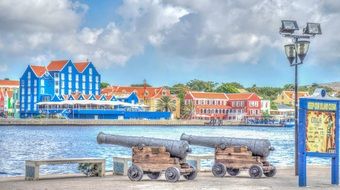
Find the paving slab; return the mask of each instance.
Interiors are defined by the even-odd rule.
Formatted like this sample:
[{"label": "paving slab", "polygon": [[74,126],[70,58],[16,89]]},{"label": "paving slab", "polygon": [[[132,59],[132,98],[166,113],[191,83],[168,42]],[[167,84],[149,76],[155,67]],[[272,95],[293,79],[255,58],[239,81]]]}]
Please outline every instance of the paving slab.
[{"label": "paving slab", "polygon": [[298,178],[294,174],[294,170],[291,168],[279,168],[276,176],[272,178],[268,178],[264,177],[260,179],[252,179],[248,177],[247,171],[242,171],[239,177],[230,177],[216,178],[209,172],[200,172],[195,181],[186,181],[183,177],[178,183],[170,183],[165,181],[164,175],[163,174],[159,180],[154,181],[150,180],[145,174],[142,181],[136,182],[130,181],[127,176],[114,176],[109,174],[104,177],[85,177],[79,174],[48,175],[43,177],[38,181],[25,181],[23,177],[0,177],[0,190],[100,190],[117,189],[121,190],[136,189],[186,189],[209,189],[216,190],[221,189],[234,190],[269,190],[273,189],[277,190],[282,189],[286,190],[295,189],[335,189],[339,190],[340,186],[332,185],[330,183],[330,168],[326,167],[308,167],[308,187],[304,188],[298,188],[297,185]]}]

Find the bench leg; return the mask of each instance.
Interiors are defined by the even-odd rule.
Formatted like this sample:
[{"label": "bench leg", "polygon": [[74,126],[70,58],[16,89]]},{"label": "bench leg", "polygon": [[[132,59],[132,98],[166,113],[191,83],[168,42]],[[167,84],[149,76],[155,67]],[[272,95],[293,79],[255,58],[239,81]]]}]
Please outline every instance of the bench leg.
[{"label": "bench leg", "polygon": [[98,175],[100,176],[98,177],[104,177],[105,175],[105,162],[101,162],[99,165],[99,171],[100,171]]},{"label": "bench leg", "polygon": [[26,165],[25,172],[25,180],[38,180],[39,178],[39,166]]}]

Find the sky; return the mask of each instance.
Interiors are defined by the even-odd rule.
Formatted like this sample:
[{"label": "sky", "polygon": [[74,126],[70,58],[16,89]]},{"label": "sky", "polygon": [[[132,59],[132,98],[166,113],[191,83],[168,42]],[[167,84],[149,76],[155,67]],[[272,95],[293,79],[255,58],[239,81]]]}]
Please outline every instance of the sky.
[{"label": "sky", "polygon": [[303,85],[315,83],[340,82],[340,36],[338,32],[340,25],[340,1],[298,0],[293,1],[271,0],[213,0],[98,0],[53,0],[0,0],[0,78],[19,79],[29,64],[38,65],[47,65],[51,60],[70,59],[74,61],[89,59],[102,75],[102,81],[115,85],[126,85],[142,83],[144,79],[153,86],[170,86],[177,83],[185,83],[193,79],[220,82],[238,82],[246,86],[280,86],[294,82],[294,68],[290,66],[285,56],[283,46],[292,42],[278,33],[282,20],[287,19],[297,20],[301,32],[308,21],[321,23],[322,35],[312,38],[310,48],[303,65],[299,66],[299,83]]}]

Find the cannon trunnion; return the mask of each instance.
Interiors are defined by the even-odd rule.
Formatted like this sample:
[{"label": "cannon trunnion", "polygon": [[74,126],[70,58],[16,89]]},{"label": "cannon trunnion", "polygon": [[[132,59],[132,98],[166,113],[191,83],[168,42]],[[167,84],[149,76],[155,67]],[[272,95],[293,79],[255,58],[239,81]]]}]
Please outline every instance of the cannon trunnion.
[{"label": "cannon trunnion", "polygon": [[187,153],[191,151],[187,142],[185,141],[161,139],[154,138],[140,137],[125,136],[113,135],[109,135],[102,133],[98,133],[97,140],[99,144],[105,143],[108,144],[114,144],[132,148],[132,164],[128,170],[128,176],[131,181],[140,181],[145,173],[150,179],[155,180],[159,178],[162,172],[164,172],[166,180],[170,182],[174,182],[178,181],[181,175],[188,180],[193,180],[197,177],[197,172],[195,168],[189,165],[185,160]]},{"label": "cannon trunnion", "polygon": [[[227,173],[231,176],[237,176],[242,169],[248,169],[249,175],[253,178],[259,178],[263,175],[269,177],[273,177],[276,173],[276,168],[271,164],[267,161],[267,156],[269,155],[270,151],[275,150],[271,146],[269,141],[264,139],[250,139],[242,138],[212,137],[197,136],[187,135],[183,133],[180,140],[187,140],[189,144],[202,146],[215,148],[215,162],[212,168],[212,172],[214,176],[219,177],[223,177]],[[251,145],[251,148],[247,147]]]}]

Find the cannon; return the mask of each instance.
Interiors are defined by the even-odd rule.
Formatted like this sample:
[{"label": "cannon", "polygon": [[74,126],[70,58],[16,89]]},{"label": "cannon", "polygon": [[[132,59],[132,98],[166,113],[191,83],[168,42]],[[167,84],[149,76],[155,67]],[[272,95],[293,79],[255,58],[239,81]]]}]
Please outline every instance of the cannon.
[{"label": "cannon", "polygon": [[152,180],[158,179],[164,170],[166,180],[170,182],[174,182],[178,181],[181,175],[188,180],[193,180],[197,177],[197,172],[195,168],[187,163],[186,162],[186,155],[191,152],[189,145],[186,141],[144,137],[111,135],[100,132],[97,137],[98,144],[113,144],[132,148],[132,164],[128,170],[128,176],[131,181],[140,181],[145,173]]},{"label": "cannon", "polygon": [[274,149],[269,140],[265,139],[236,138],[224,137],[212,137],[200,136],[188,135],[184,133],[180,136],[180,140],[184,140],[193,145],[215,148],[215,162],[212,168],[212,172],[214,176],[219,177],[223,177],[227,173],[232,176],[237,176],[240,172],[241,169],[248,169],[249,175],[253,178],[259,178],[263,175],[269,177],[273,177],[276,173],[276,168],[266,160],[269,155]]}]

